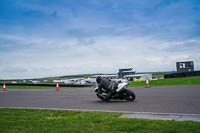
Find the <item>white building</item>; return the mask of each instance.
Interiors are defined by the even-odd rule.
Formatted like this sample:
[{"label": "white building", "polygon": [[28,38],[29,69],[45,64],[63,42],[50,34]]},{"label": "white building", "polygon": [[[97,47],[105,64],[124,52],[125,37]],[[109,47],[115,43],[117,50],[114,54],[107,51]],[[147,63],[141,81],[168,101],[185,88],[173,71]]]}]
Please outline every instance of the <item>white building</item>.
[{"label": "white building", "polygon": [[64,83],[66,81],[64,80],[53,80],[53,83]]},{"label": "white building", "polygon": [[143,81],[149,79],[147,80],[152,80],[152,74],[136,74],[134,75],[126,75],[126,78],[130,81]]},{"label": "white building", "polygon": [[39,84],[41,82],[39,81],[34,81],[33,79],[32,83],[35,84]]}]

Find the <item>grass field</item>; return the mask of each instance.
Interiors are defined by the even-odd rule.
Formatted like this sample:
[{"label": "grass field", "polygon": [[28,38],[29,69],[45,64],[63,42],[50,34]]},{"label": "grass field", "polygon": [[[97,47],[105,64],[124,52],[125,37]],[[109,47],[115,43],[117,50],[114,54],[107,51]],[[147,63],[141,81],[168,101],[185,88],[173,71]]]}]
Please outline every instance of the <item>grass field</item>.
[{"label": "grass field", "polygon": [[[192,76],[194,77],[190,77],[176,78],[171,78],[160,80],[154,80],[150,81],[150,85],[153,86],[165,86],[180,85],[200,85],[200,76]],[[145,86],[146,82],[145,84],[145,81],[141,82],[131,82],[129,83],[129,87],[140,86]]]},{"label": "grass field", "polygon": [[0,132],[3,133],[126,133],[130,132],[137,133],[200,133],[200,122],[194,122],[190,121],[184,122],[170,121],[152,120],[140,119],[136,119],[118,118],[122,114],[116,113],[107,113],[87,112],[65,111],[42,110],[24,109],[0,109]]}]

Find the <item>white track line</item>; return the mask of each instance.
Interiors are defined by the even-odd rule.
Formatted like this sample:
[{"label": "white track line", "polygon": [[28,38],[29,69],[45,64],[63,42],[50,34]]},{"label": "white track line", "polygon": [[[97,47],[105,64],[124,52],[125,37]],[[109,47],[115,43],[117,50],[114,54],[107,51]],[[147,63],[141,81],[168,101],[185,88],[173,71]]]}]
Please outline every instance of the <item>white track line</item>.
[{"label": "white track line", "polygon": [[0,107],[1,108],[9,108],[13,109],[11,108],[15,109],[13,108],[20,109],[39,109],[46,110],[44,109],[51,110],[61,110],[72,111],[76,111],[91,112],[106,112],[121,113],[136,114],[140,114],[149,115],[147,114],[152,115],[170,115],[185,116],[199,116],[200,118],[200,114],[194,114],[178,113],[166,113],[150,112],[141,112],[125,111],[120,111],[104,110],[97,110],[81,109],[73,109],[57,108],[46,108],[30,107]]}]

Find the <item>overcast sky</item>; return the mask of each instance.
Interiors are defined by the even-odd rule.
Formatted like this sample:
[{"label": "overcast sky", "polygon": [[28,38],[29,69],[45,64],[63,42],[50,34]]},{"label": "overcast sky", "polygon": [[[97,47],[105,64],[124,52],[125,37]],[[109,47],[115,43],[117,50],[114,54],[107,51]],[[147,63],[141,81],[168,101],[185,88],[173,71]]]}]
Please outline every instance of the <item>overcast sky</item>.
[{"label": "overcast sky", "polygon": [[137,72],[160,71],[172,71],[176,70],[176,61],[184,61],[193,60],[195,64],[195,70],[200,70],[200,0],[0,0],[0,79],[27,78],[34,78],[63,75],[83,74],[90,73],[116,73],[119,68],[127,68],[132,67]]}]

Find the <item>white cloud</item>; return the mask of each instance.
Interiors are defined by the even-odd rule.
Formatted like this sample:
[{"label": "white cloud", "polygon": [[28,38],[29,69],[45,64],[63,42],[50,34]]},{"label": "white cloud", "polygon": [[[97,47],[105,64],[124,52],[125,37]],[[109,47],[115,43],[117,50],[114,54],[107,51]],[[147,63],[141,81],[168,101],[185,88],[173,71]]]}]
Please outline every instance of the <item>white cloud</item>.
[{"label": "white cloud", "polygon": [[[15,42],[16,45],[20,45],[25,44],[29,47],[24,47],[9,51],[9,50],[0,53],[1,64],[0,73],[1,73],[0,78],[30,78],[51,76],[60,75],[64,75],[84,73],[116,73],[119,68],[133,67],[137,71],[166,71],[175,70],[175,62],[185,60],[194,60],[196,65],[198,65],[200,55],[191,51],[184,50],[186,51],[173,52],[165,50],[178,44],[183,44],[193,41],[191,40],[187,40],[180,42],[168,42],[160,40],[154,40],[150,37],[144,37],[136,38],[128,36],[102,36],[96,37],[86,38],[80,41],[79,39],[51,38],[26,37],[18,36],[8,38]],[[91,44],[87,46],[87,41],[93,40]],[[199,40],[194,41],[199,43]],[[83,43],[86,42],[86,45],[80,43]]]}]

